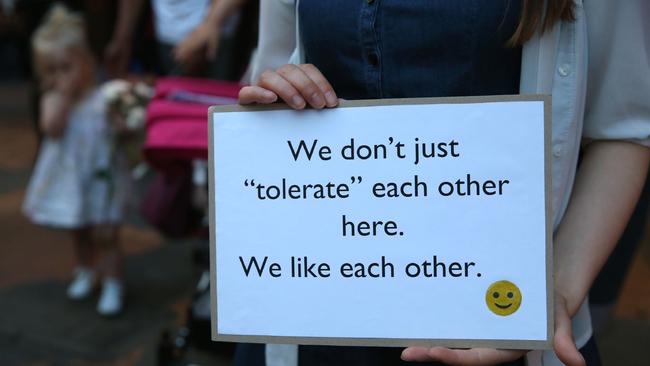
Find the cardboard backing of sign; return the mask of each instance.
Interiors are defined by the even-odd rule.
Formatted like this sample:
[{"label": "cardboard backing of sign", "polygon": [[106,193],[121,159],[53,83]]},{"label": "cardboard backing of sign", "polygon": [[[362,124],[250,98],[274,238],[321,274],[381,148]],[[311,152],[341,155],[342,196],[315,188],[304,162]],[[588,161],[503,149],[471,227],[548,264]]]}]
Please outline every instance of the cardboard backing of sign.
[{"label": "cardboard backing of sign", "polygon": [[349,108],[375,106],[413,105],[426,104],[466,104],[504,102],[539,101],[544,103],[544,152],[546,231],[546,291],[547,337],[546,341],[534,340],[472,339],[423,339],[375,338],[316,337],[265,336],[238,334],[222,334],[218,332],[217,299],[219,292],[216,282],[217,272],[216,268],[217,242],[214,228],[215,218],[214,147],[214,121],[215,115],[232,112],[289,110],[285,104],[256,105],[244,106],[237,105],[221,106],[213,106],[209,110],[209,197],[210,241],[210,266],[211,278],[210,283],[211,305],[212,339],[216,341],[251,343],[318,345],[400,347],[417,346],[441,346],[453,348],[471,348],[528,349],[551,349],[554,332],[554,306],[552,247],[551,162],[550,152],[551,138],[551,97],[546,95],[509,95],[503,96],[452,97],[448,98],[414,98],[346,101],[341,100],[337,108]]}]

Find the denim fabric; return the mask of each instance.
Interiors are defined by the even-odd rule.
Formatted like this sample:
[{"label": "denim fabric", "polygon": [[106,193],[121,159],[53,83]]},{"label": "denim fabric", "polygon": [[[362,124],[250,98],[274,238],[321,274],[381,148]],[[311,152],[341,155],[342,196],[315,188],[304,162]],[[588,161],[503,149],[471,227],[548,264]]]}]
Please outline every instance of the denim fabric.
[{"label": "denim fabric", "polygon": [[510,48],[505,45],[516,28],[520,12],[521,0],[326,0],[301,0],[299,10],[301,38],[304,46],[306,62],[315,64],[329,80],[340,97],[348,99],[513,94],[518,93],[521,63],[521,48]]},{"label": "denim fabric", "polygon": [[[520,12],[521,0],[319,0],[301,0],[299,7],[300,29],[305,55],[305,61],[318,67],[333,86],[339,97],[350,99],[517,94],[519,90],[521,63],[521,48],[510,48],[505,45],[516,29]],[[409,365],[399,359],[401,348],[390,348],[300,346],[299,365]],[[522,359],[507,365],[522,365]],[[432,366],[440,363],[425,363]]]}]

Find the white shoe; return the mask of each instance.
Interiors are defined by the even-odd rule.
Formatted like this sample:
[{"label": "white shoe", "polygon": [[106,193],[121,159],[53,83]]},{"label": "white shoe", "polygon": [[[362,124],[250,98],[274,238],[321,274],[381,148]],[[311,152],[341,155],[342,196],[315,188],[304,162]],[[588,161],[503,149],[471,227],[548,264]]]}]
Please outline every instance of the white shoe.
[{"label": "white shoe", "polygon": [[85,267],[77,267],[75,270],[75,274],[73,280],[69,285],[67,289],[67,295],[69,299],[76,300],[81,300],[86,298],[92,293],[95,282],[95,271]]},{"label": "white shoe", "polygon": [[97,312],[103,316],[111,316],[119,314],[122,310],[123,306],[123,287],[121,281],[111,277],[103,279],[102,289],[99,301],[97,305]]}]

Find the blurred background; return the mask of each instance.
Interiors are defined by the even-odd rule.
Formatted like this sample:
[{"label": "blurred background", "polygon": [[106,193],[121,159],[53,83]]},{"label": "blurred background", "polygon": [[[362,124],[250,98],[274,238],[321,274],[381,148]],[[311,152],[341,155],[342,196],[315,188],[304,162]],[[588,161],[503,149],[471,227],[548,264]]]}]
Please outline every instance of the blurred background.
[{"label": "blurred background", "polygon": [[[257,40],[258,1],[223,1],[221,7],[208,0],[84,0],[60,2],[85,18],[87,45],[95,60],[93,87],[102,88],[109,80],[121,79],[123,83],[103,94],[109,107],[112,144],[127,154],[130,196],[123,212],[119,240],[124,303],[120,310],[108,317],[97,314],[98,292],[73,302],[65,295],[78,260],[73,238],[67,232],[33,224],[22,212],[24,199],[40,150],[50,138],[38,122],[42,114],[41,101],[48,92],[34,68],[30,39],[54,2],[43,0],[0,0],[0,217],[0,365],[231,365],[234,345],[210,342],[207,288],[206,166],[206,114],[208,105],[234,103]],[[650,193],[647,186],[627,231],[591,291],[595,332],[604,365],[648,365],[650,332]]]}]

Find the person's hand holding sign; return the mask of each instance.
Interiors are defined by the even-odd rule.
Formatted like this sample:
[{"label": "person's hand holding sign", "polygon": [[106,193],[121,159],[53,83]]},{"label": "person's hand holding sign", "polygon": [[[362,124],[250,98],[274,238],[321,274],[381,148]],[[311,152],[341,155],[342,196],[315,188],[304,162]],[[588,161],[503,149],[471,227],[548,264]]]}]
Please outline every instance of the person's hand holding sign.
[{"label": "person's hand holding sign", "polygon": [[313,108],[318,109],[334,107],[338,105],[338,99],[331,85],[323,75],[314,65],[308,64],[293,65],[287,64],[274,71],[268,70],[261,74],[257,85],[242,88],[239,94],[239,104],[246,104],[258,103],[263,104],[269,104],[281,99],[294,109],[304,109],[308,104]]},{"label": "person's hand holding sign", "polygon": [[[506,350],[482,348],[459,350],[440,347],[408,347],[402,353],[402,359],[408,361],[426,362],[437,361],[452,365],[490,366],[519,359],[528,352],[517,350]],[[554,350],[557,356],[566,366],[582,366],[586,365],[584,358],[578,350],[573,340],[570,315],[565,297],[560,294],[555,293],[555,323]]]}]

